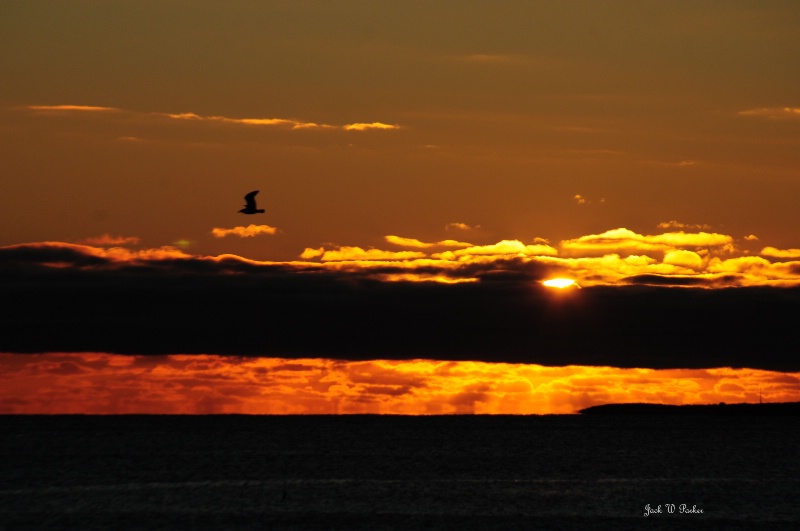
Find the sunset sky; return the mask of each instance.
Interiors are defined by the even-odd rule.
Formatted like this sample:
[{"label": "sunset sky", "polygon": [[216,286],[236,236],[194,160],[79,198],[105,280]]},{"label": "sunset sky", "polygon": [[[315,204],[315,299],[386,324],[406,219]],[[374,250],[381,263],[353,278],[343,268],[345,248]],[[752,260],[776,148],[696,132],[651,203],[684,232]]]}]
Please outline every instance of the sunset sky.
[{"label": "sunset sky", "polygon": [[[344,2],[162,1],[57,2],[35,0],[0,4],[0,296],[5,300],[0,311],[0,412],[491,413],[566,413],[610,400],[681,403],[800,400],[800,359],[792,329],[800,313],[800,8],[796,1]],[[252,189],[264,214],[238,214]],[[556,276],[577,282],[562,291],[541,284]]]}]

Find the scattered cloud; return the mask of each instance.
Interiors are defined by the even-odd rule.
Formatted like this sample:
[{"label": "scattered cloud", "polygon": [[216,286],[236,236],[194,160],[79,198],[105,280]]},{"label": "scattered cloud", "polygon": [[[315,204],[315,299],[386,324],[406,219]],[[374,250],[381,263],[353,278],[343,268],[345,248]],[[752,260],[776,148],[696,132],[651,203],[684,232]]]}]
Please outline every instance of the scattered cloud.
[{"label": "scattered cloud", "polygon": [[263,234],[273,235],[277,232],[277,228],[267,225],[259,225],[251,224],[246,227],[242,226],[237,226],[229,229],[223,228],[213,228],[211,232],[215,238],[223,238],[227,236],[232,235],[244,238],[247,237],[254,237]]},{"label": "scattered cloud", "polygon": [[756,241],[759,239],[756,235],[752,234],[746,236],[743,238],[747,241]]}]

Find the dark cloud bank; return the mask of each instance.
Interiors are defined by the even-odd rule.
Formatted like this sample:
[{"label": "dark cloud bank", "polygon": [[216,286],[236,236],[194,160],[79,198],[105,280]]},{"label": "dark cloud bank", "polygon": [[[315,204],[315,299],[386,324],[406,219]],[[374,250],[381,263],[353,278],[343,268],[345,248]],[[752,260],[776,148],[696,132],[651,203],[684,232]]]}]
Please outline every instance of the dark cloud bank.
[{"label": "dark cloud bank", "polygon": [[55,250],[61,267],[52,267],[54,256],[32,248],[17,252],[0,251],[0,351],[25,353],[94,351],[127,354],[205,353],[227,355],[286,357],[323,357],[355,360],[421,358],[568,365],[665,368],[747,367],[786,371],[800,371],[796,329],[800,306],[800,288],[741,288],[711,289],[630,285],[557,291],[544,288],[537,282],[547,271],[512,261],[478,273],[479,282],[459,284],[381,282],[359,272],[335,272],[286,266],[257,266],[246,262],[181,259],[109,266],[105,258],[69,255],[69,250]]}]

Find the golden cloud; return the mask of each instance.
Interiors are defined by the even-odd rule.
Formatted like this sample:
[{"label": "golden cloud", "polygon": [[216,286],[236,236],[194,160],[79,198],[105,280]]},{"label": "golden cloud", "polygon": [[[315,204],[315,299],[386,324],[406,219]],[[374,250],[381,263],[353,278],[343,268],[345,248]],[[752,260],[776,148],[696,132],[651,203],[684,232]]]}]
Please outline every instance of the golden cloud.
[{"label": "golden cloud", "polygon": [[407,260],[426,257],[425,253],[410,251],[400,251],[400,252],[381,250],[372,248],[368,249],[364,249],[356,246],[342,246],[337,249],[331,250],[324,250],[320,249],[321,253],[313,249],[306,249],[300,257],[319,257],[323,262],[334,261],[366,261]]},{"label": "golden cloud", "polygon": [[[725,234],[671,232],[653,235],[640,235],[623,227],[601,233],[562,241],[559,248],[539,238],[528,244],[515,240],[502,240],[494,244],[478,245],[452,240],[428,242],[415,238],[390,235],[384,237],[388,243],[406,248],[399,251],[356,246],[306,247],[296,261],[269,262],[252,260],[231,254],[215,256],[194,255],[172,246],[137,250],[126,249],[123,245],[139,243],[135,238],[105,235],[86,240],[84,245],[55,242],[25,244],[0,248],[8,259],[49,267],[113,269],[126,263],[147,266],[158,261],[180,259],[188,269],[203,270],[199,262],[216,262],[226,271],[247,271],[251,267],[281,267],[299,270],[340,271],[388,281],[472,282],[494,274],[509,273],[509,278],[529,278],[533,282],[556,276],[571,278],[584,287],[628,283],[707,287],[738,286],[785,286],[800,285],[800,250],[764,247],[760,256],[751,255],[737,256],[731,252],[733,238]],[[244,237],[275,233],[276,229],[267,225],[251,225],[247,227],[215,228],[212,232],[218,238],[233,235]]]},{"label": "golden cloud", "polygon": [[213,228],[211,232],[215,238],[223,238],[230,235],[242,237],[254,237],[261,234],[266,234],[273,235],[277,232],[277,228],[267,225],[259,225],[251,224],[246,227],[242,226],[237,226],[229,229],[221,228]]},{"label": "golden cloud", "polygon": [[610,230],[600,234],[583,236],[575,239],[561,241],[561,247],[567,250],[574,251],[604,252],[623,251],[643,252],[652,251],[664,251],[686,247],[719,247],[732,245],[734,239],[730,236],[716,233],[697,232],[699,233],[671,232],[655,235],[642,235],[625,228],[619,228]]},{"label": "golden cloud", "polygon": [[399,246],[417,248],[428,248],[437,246],[450,247],[471,247],[473,244],[452,240],[443,240],[438,242],[432,243],[423,242],[414,238],[407,238],[391,235],[387,235],[384,239],[388,242]]},{"label": "golden cloud", "polygon": [[703,266],[703,258],[698,254],[692,251],[684,250],[675,250],[666,252],[663,262],[669,264],[688,268],[698,270]]},{"label": "golden cloud", "polygon": [[760,254],[763,256],[767,256],[777,258],[800,258],[800,249],[778,249],[774,247],[766,247],[761,250]]},{"label": "golden cloud", "polygon": [[480,246],[471,246],[466,248],[433,255],[434,258],[459,257],[480,255],[503,256],[511,255],[524,256],[554,256],[558,254],[557,250],[551,246],[542,244],[530,245],[526,245],[518,240],[504,240],[495,244]]},{"label": "golden cloud", "polygon": [[375,129],[380,130],[390,130],[399,129],[400,126],[392,124],[387,124],[379,122],[375,122],[371,123],[358,123],[348,124],[341,127],[347,131],[363,131]]},{"label": "golden cloud", "polygon": [[385,238],[386,242],[405,247],[422,248],[429,248],[435,245],[431,243],[426,243],[414,238],[407,238],[391,235],[387,235]]}]

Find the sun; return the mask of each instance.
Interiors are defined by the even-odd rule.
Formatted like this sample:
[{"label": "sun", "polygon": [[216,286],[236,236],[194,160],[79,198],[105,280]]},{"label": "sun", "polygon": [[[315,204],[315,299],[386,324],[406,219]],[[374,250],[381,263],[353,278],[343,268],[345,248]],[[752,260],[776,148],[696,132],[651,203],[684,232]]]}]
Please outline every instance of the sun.
[{"label": "sun", "polygon": [[562,289],[573,287],[580,287],[573,279],[565,278],[551,278],[553,279],[544,280],[542,284],[547,287],[553,288]]}]

